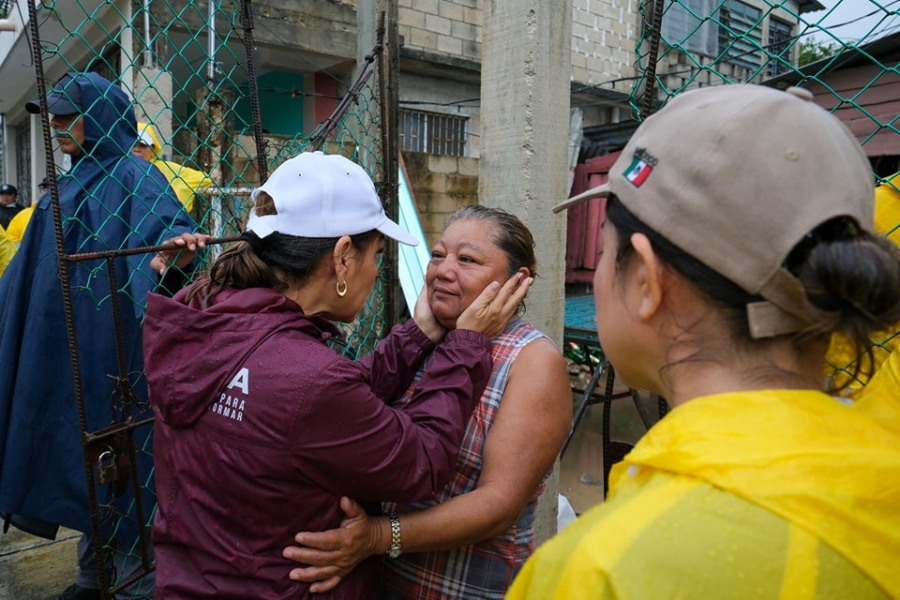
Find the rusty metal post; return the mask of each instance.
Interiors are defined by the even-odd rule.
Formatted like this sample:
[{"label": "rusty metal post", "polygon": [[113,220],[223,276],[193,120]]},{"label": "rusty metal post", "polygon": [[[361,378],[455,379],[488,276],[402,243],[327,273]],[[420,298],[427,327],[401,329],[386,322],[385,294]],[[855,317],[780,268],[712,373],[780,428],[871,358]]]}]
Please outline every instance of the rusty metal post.
[{"label": "rusty metal post", "polygon": [[[381,130],[383,154],[383,173],[381,179],[384,185],[381,191],[382,202],[388,217],[399,223],[398,175],[399,169],[399,140],[398,135],[399,101],[399,55],[398,0],[380,0],[381,11],[380,36],[383,40],[383,50],[379,66],[379,77],[381,117]],[[388,247],[386,259],[385,312],[390,325],[400,322],[402,292],[399,277],[399,251],[396,242],[392,242]],[[384,327],[385,335],[391,327]]]},{"label": "rusty metal post", "polygon": [[[205,141],[198,151],[199,162],[217,188],[223,189],[230,175],[228,168],[229,143],[226,119],[226,115],[230,101],[223,97],[220,91],[207,88],[202,88],[197,91],[196,101],[198,108],[196,115],[197,131],[199,139]],[[227,236],[233,233],[239,233],[241,225],[238,208],[227,203],[232,196],[225,194],[215,194],[211,200],[211,206],[206,221],[201,224],[208,232],[215,236]],[[225,224],[232,224],[226,231]]]},{"label": "rusty metal post", "polygon": [[645,75],[646,79],[646,83],[640,111],[640,116],[643,121],[653,113],[653,104],[656,87],[656,73],[658,58],[659,45],[661,37],[661,29],[665,0],[649,0],[648,4],[653,10],[649,24],[650,34],[650,47],[648,59],[648,64]]},{"label": "rusty metal post", "polygon": [[[360,0],[357,4],[358,34],[357,70],[364,69],[373,57],[378,78],[377,84],[379,108],[380,162],[381,169],[375,176],[378,191],[387,215],[396,222],[399,213],[398,188],[399,150],[397,128],[399,97],[399,33],[397,24],[399,11],[397,0]],[[396,242],[390,240],[386,247],[383,270],[384,282],[382,297],[386,326],[381,329],[385,335],[392,325],[400,320],[402,297],[399,282],[399,253]],[[376,49],[369,54],[369,48]]]},{"label": "rusty metal post", "polygon": [[255,45],[253,37],[253,17],[251,0],[241,0],[241,22],[244,34],[244,44],[247,61],[247,70],[252,118],[257,157],[257,167],[259,174],[259,181],[260,185],[264,184],[268,178],[266,148],[261,119],[261,113],[254,58]]},{"label": "rusty metal post", "polygon": [[[66,252],[62,227],[62,218],[56,176],[50,179],[50,193],[59,268],[60,284],[62,288],[66,326],[68,333],[70,355],[72,361],[73,375],[79,427],[82,433],[83,453],[89,505],[93,507],[98,506],[92,465],[88,459],[88,431],[86,413],[84,403],[84,393],[75,327],[74,307],[72,301],[69,272],[69,263],[66,259]],[[53,150],[46,93],[47,89],[43,68],[39,22],[35,2],[28,2],[28,24],[31,41],[31,48],[41,112],[40,117],[43,133],[47,172],[54,173]],[[105,567],[106,560],[100,528],[99,515],[92,511],[91,522],[92,544],[98,569],[98,584],[101,595],[105,600],[111,598],[108,588],[109,584]]]}]

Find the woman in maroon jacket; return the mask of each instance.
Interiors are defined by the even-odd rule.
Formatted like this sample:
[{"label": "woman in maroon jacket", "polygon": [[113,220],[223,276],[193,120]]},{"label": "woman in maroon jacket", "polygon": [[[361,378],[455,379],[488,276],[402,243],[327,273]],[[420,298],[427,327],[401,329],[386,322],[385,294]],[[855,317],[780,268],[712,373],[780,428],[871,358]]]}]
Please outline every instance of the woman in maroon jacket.
[{"label": "woman in maroon jacket", "polygon": [[[153,529],[157,566],[157,598],[307,598],[309,585],[288,579],[293,563],[281,555],[293,532],[329,530],[342,522],[338,499],[347,495],[367,502],[420,500],[431,497],[450,480],[466,421],[491,375],[491,339],[504,328],[532,280],[519,275],[502,286],[492,281],[449,334],[437,321],[424,300],[417,304],[414,319],[395,328],[370,356],[358,362],[344,358],[325,343],[340,333],[331,321],[352,322],[372,290],[377,273],[377,258],[384,236],[412,245],[416,240],[385,216],[371,181],[360,167],[342,157],[310,152],[286,161],[253,196],[254,206],[241,241],[222,253],[206,278],[169,299],[153,295],[148,302],[144,342],[150,398],[156,412],[155,451],[158,506]],[[376,595],[377,562],[362,565],[323,598],[368,598]],[[429,353],[433,356],[411,402],[399,411],[385,404],[409,386],[421,362]]]}]

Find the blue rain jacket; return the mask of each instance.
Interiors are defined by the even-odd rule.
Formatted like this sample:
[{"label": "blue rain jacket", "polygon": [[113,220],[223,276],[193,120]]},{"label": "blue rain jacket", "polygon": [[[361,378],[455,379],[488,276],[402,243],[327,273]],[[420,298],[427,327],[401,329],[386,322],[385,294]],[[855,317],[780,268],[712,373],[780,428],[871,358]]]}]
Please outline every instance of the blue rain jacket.
[{"label": "blue rain jacket", "polygon": [[[46,194],[40,198],[19,249],[0,281],[0,515],[42,526],[31,532],[53,537],[57,525],[88,533],[91,525],[79,419],[76,406],[75,380],[67,330],[50,197]],[[130,152],[137,135],[134,109],[123,90],[92,72],[76,79],[81,91],[85,138],[82,154],[74,158],[71,171],[58,179],[66,255],[155,245],[196,227],[160,172]],[[109,280],[104,260],[92,260],[68,265],[87,430],[94,432],[126,416],[113,410],[115,384],[111,377],[119,374]],[[146,402],[146,388],[142,380],[141,321],[148,291],[155,288],[160,277],[149,268],[150,254],[115,259],[124,347],[124,367],[142,403]],[[150,426],[136,430],[142,485],[149,485],[152,454],[140,452],[142,445],[150,451]],[[116,511],[133,514],[133,495],[129,492],[115,502]],[[97,486],[98,501],[111,502],[112,486]],[[130,412],[137,420],[151,416],[146,404]],[[145,518],[153,507],[144,503]]]}]

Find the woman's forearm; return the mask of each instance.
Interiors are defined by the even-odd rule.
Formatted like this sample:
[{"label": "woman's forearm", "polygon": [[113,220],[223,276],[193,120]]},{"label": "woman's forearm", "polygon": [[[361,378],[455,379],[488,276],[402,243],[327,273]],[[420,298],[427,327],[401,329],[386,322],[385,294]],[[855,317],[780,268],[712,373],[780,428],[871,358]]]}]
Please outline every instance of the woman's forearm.
[{"label": "woman's forearm", "polygon": [[511,503],[488,485],[464,495],[452,498],[440,504],[422,510],[399,514],[401,529],[401,544],[403,552],[424,552],[450,549],[475,543],[497,536],[509,529],[519,517],[524,506]]}]

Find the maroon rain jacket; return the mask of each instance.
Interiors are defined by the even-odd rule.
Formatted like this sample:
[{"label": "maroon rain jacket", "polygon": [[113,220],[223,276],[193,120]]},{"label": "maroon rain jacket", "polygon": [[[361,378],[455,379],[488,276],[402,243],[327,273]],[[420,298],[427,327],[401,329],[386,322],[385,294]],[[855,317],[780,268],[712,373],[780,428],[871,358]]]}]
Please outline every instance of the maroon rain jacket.
[{"label": "maroon rain jacket", "polygon": [[[293,543],[294,533],[337,528],[343,517],[338,500],[345,495],[363,502],[425,500],[441,490],[453,473],[465,425],[491,374],[491,341],[482,334],[463,330],[451,331],[437,348],[412,321],[394,328],[371,355],[358,362],[344,358],[324,343],[339,332],[325,318],[304,314],[299,305],[274,290],[222,290],[205,309],[197,298],[185,306],[185,290],[172,299],[150,293],[144,328],[144,352],[150,399],[156,414],[154,450],[158,508],[152,529],[156,560],[156,598],[278,599],[297,598],[375,598],[379,560],[365,560],[330,593],[310,595],[307,584],[290,581],[287,573],[299,565],[282,557],[282,550]],[[433,357],[410,405],[399,411],[384,404],[407,390],[420,363],[434,349]]]}]

